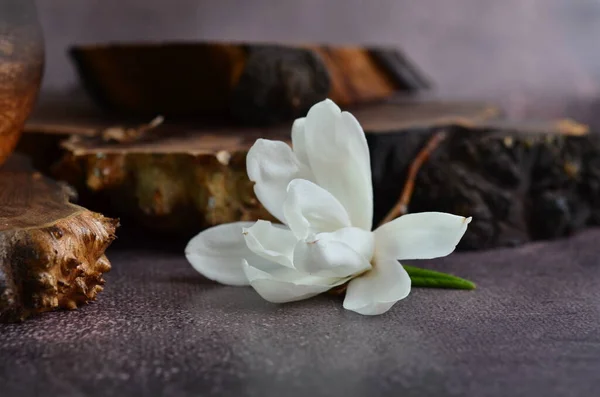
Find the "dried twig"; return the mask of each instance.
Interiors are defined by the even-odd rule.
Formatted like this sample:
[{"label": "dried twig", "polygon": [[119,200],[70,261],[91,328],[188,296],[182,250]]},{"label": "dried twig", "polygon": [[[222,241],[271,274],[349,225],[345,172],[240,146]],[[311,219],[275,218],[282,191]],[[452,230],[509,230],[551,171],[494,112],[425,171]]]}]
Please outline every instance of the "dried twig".
[{"label": "dried twig", "polygon": [[136,141],[143,137],[146,132],[157,127],[163,123],[164,119],[162,116],[158,116],[147,124],[144,124],[135,128],[125,128],[120,126],[107,128],[101,132],[102,141],[109,142],[127,143]]},{"label": "dried twig", "polygon": [[400,197],[398,201],[392,209],[388,213],[381,222],[380,226],[395,219],[396,218],[407,213],[408,211],[408,206],[410,202],[414,188],[415,180],[420,169],[434,151],[447,136],[447,132],[443,130],[437,132],[430,137],[426,144],[417,155],[410,165],[408,172],[406,181]]}]

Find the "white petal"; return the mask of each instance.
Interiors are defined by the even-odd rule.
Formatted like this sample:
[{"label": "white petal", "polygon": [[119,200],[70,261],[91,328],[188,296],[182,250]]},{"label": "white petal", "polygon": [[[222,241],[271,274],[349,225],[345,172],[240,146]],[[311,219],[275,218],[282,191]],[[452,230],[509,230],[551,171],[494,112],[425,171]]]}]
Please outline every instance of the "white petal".
[{"label": "white petal", "polygon": [[270,221],[259,220],[250,227],[243,229],[243,234],[247,245],[250,250],[256,254],[268,260],[290,268],[294,267],[292,263],[293,251],[297,240],[290,230],[280,225],[272,225]]},{"label": "white petal", "polygon": [[405,215],[379,227],[375,232],[376,249],[377,255],[401,260],[408,259],[430,259],[448,255],[454,251],[456,246],[464,234],[471,219],[446,213],[432,212],[424,212]]},{"label": "white petal", "polygon": [[351,225],[349,216],[345,209],[333,195],[324,189],[310,181],[299,179],[292,180],[288,187],[288,193],[283,206],[284,216],[288,225],[297,238],[303,240],[309,235],[324,232],[332,232]]},{"label": "white petal", "polygon": [[307,166],[309,165],[308,157],[306,148],[305,135],[305,118],[299,118],[294,121],[292,128],[292,145],[294,154],[295,154],[300,162]]},{"label": "white petal", "polygon": [[304,131],[306,151],[311,169],[315,179],[316,183],[334,195],[346,209],[354,226],[370,231],[372,226],[373,206],[373,196],[371,174],[370,157],[368,147],[364,133],[358,121],[349,112],[342,112],[331,100],[325,100],[313,106],[309,111],[304,124]]},{"label": "white petal", "polygon": [[323,233],[317,236],[321,240],[330,240],[341,241],[363,256],[366,260],[370,262],[374,255],[375,241],[375,236],[373,232],[369,232],[357,227],[349,227],[347,228],[340,229],[332,233]]},{"label": "white petal", "polygon": [[[332,233],[323,233],[316,236],[314,241],[299,241],[294,251],[294,266],[300,271],[319,276],[332,277],[347,277],[363,273],[371,268],[370,261],[373,252],[374,240],[374,235],[359,228],[348,228]],[[365,253],[356,252],[360,250]]]},{"label": "white petal", "polygon": [[244,258],[256,267],[263,260],[248,249],[241,229],[252,226],[252,222],[238,222],[211,227],[192,238],[185,249],[186,258],[196,270],[209,279],[228,285],[249,285],[248,281],[243,269],[243,262]]},{"label": "white petal", "polygon": [[309,169],[298,160],[290,147],[285,142],[258,139],[248,152],[246,160],[248,178],[255,183],[254,190],[257,197],[266,209],[276,218],[285,223],[283,215],[283,203],[286,197],[288,184],[292,180],[298,178],[313,179]]},{"label": "white petal", "polygon": [[280,303],[296,301],[306,299],[327,291],[333,287],[342,284],[348,279],[315,277],[306,275],[291,269],[284,268],[280,271],[273,274],[262,271],[245,262],[244,270],[250,284],[259,294],[265,300],[275,303]]},{"label": "white petal", "polygon": [[395,259],[389,259],[377,259],[374,264],[373,269],[365,274],[350,281],[348,285],[344,302],[344,308],[364,315],[376,315],[384,313],[391,308],[393,304],[409,295],[411,288],[411,281],[408,274],[399,262]]}]

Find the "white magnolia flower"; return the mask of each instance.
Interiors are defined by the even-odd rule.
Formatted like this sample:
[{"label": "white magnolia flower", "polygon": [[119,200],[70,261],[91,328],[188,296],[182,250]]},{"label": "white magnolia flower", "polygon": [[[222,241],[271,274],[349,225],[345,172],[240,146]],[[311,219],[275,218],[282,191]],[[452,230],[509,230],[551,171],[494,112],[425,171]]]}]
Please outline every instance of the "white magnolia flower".
[{"label": "white magnolia flower", "polygon": [[372,231],[373,197],[369,151],[363,130],[357,120],[349,112],[343,112],[329,99],[312,106],[306,118],[296,120],[292,129],[293,150],[284,142],[259,139],[247,154],[247,171],[250,179],[255,182],[254,192],[266,209],[284,225],[277,225],[266,221],[229,223],[208,229],[192,239],[186,249],[186,256],[194,268],[208,278],[228,285],[250,285],[266,300],[279,303],[306,299],[348,282],[344,308],[366,315],[384,314],[396,302],[409,294],[411,287],[409,275],[398,261],[408,259],[429,259],[448,255],[453,251],[465,232],[471,219],[444,213],[431,212],[405,215]]}]

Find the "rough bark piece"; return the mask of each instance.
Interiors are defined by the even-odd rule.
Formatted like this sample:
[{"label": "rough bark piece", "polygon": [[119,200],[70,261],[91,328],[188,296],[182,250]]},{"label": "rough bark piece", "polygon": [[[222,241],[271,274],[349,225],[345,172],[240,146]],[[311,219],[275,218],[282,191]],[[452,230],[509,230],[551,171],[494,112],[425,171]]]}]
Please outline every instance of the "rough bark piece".
[{"label": "rough bark piece", "polygon": [[103,288],[104,280],[101,275],[110,270],[110,264],[104,253],[114,238],[118,221],[110,219],[69,202],[70,191],[66,186],[53,181],[32,170],[24,158],[12,157],[0,170],[0,322],[20,321],[34,314],[59,309],[74,309],[94,299]]},{"label": "rough bark piece", "polygon": [[[406,182],[406,175],[410,162],[432,134],[441,130],[446,131],[446,137],[434,151],[418,172],[407,212],[439,211],[474,217],[459,247],[463,249],[480,249],[518,245],[529,241],[566,236],[586,226],[598,224],[600,208],[600,164],[597,159],[600,155],[600,141],[596,135],[588,135],[584,126],[568,121],[563,122],[530,124],[491,123],[473,128],[462,126],[439,127],[433,130],[416,130],[408,134],[368,135],[372,152],[387,159],[387,164],[376,164],[373,168],[377,217],[382,217],[397,200]],[[396,148],[402,146],[410,135],[424,137],[419,145],[400,156]]]},{"label": "rough bark piece", "polygon": [[[35,165],[46,169],[55,161],[48,157],[52,152],[57,162],[52,168],[53,176],[66,181],[77,188],[81,203],[109,215],[122,217],[124,224],[137,224],[149,229],[187,236],[194,234],[203,227],[240,220],[272,219],[254,197],[251,181],[247,179],[245,158],[247,151],[258,137],[289,140],[291,126],[287,123],[281,127],[237,129],[224,127],[199,129],[171,124],[167,121],[162,125],[148,132],[140,141],[131,143],[115,143],[102,141],[103,130],[113,125],[105,122],[97,124],[74,120],[49,122],[33,121],[28,124],[19,149],[42,162]],[[458,124],[479,124],[499,113],[493,106],[481,103],[411,102],[396,102],[359,107],[353,110],[369,135],[418,128],[428,121],[434,125],[449,123]],[[58,161],[60,150],[50,150],[49,140],[58,146],[60,137],[72,135],[63,145],[66,154]],[[45,157],[40,154],[37,142],[46,141]],[[417,147],[421,139],[419,135],[412,146]]]},{"label": "rough bark piece", "polygon": [[0,163],[1,165],[13,150],[21,133],[23,125],[33,106],[40,84],[44,58],[42,37],[33,0],[1,0],[0,5]]},{"label": "rough bark piece", "polygon": [[334,47],[318,45],[295,46],[233,43],[189,43],[185,44],[128,44],[75,47],[70,51],[84,84],[95,99],[105,107],[125,113],[153,117],[159,114],[169,117],[193,116],[231,117],[245,124],[266,125],[303,116],[312,104],[327,97],[344,106],[385,98],[399,91],[414,92],[428,87],[428,82],[400,51],[384,48]]}]

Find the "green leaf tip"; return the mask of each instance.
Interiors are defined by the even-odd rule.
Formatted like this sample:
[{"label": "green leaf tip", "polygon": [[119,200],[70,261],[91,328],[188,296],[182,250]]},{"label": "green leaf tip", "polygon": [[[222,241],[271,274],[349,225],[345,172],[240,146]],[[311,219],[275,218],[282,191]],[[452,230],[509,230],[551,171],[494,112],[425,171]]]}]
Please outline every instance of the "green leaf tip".
[{"label": "green leaf tip", "polygon": [[470,281],[459,277],[444,273],[415,267],[406,265],[403,266],[411,278],[412,287],[419,288],[436,288],[453,289],[472,290],[476,288],[476,285]]}]

